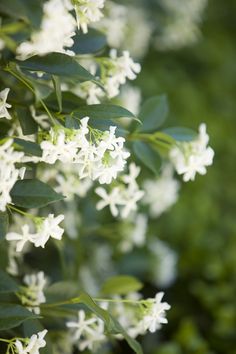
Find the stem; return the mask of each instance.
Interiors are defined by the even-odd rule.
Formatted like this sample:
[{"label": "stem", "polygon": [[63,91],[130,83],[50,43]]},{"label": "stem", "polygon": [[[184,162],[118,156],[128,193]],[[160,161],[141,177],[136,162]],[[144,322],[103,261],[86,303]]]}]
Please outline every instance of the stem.
[{"label": "stem", "polygon": [[6,339],[0,338],[0,341],[8,343],[9,343],[13,340],[8,340]]},{"label": "stem", "polygon": [[[23,83],[32,93],[36,96],[34,89],[30,86],[28,82],[23,79],[23,78],[13,71],[8,67],[7,67],[6,71],[10,72],[13,76]],[[56,125],[55,119],[54,118],[44,102],[40,97],[39,100],[39,101],[45,110],[51,120],[54,126],[55,125]]]},{"label": "stem", "polygon": [[21,214],[28,217],[32,219],[33,219],[37,218],[33,215],[29,213],[23,211],[19,209],[12,205],[8,204],[7,208],[11,210],[13,210],[19,213],[20,214]]}]

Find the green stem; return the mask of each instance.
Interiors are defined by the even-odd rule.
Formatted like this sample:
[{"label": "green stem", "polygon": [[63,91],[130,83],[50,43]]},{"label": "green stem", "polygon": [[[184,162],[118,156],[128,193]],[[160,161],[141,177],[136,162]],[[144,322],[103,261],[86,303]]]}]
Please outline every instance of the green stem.
[{"label": "green stem", "polygon": [[13,210],[19,213],[20,214],[21,214],[28,217],[32,219],[33,219],[37,218],[33,215],[29,213],[23,211],[19,209],[12,205],[8,204],[7,207],[8,209]]},{"label": "green stem", "polygon": [[[16,73],[13,71],[8,67],[5,69],[21,82],[36,96],[34,89],[30,86],[28,82],[26,81]],[[43,100],[39,98],[39,101],[45,110],[51,120],[54,126],[55,124],[56,126],[56,122],[54,118],[49,110]]]}]

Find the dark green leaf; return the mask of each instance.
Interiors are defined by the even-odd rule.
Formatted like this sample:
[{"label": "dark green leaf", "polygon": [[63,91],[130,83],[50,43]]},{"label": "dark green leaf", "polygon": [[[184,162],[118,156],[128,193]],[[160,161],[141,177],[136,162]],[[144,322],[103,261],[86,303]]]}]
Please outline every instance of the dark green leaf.
[{"label": "dark green leaf", "polygon": [[140,354],[144,353],[143,352],[141,347],[139,343],[134,339],[128,335],[128,334],[120,324],[114,317],[110,316],[111,318],[111,327],[115,332],[120,333],[122,334],[124,338],[132,349],[133,349],[135,353]]},{"label": "dark green leaf", "polygon": [[9,304],[0,304],[0,330],[7,330],[18,326],[25,321],[29,319],[37,318],[39,317],[35,315],[31,312],[25,308],[19,305]]},{"label": "dark green leaf", "polygon": [[146,167],[147,167],[153,172],[158,175],[160,169],[161,161],[160,157],[156,151],[149,145],[146,143],[139,141],[133,143],[133,148],[136,155]]},{"label": "dark green leaf", "polygon": [[[74,94],[70,92],[67,91],[62,93],[62,112],[65,113],[70,113],[74,110],[75,110],[82,105],[86,104],[85,103],[84,100],[83,100]],[[48,108],[54,111],[58,111],[58,102],[55,93],[53,92],[50,96],[49,95],[45,101],[45,102]]]},{"label": "dark green leaf", "polygon": [[40,1],[24,0],[1,0],[0,3],[0,13],[2,13],[14,18],[21,19],[22,19],[35,27],[39,27],[40,25],[41,20],[43,12],[42,11],[42,6]]},{"label": "dark green leaf", "polygon": [[135,119],[135,116],[131,112],[124,108],[120,106],[108,104],[96,104],[94,105],[82,106],[73,112],[74,116],[75,117],[82,118],[86,116],[89,116],[90,118],[99,119],[115,119],[123,117],[129,117]]},{"label": "dark green leaf", "polygon": [[52,75],[52,79],[55,91],[58,104],[59,112],[63,111],[62,110],[62,96],[61,91],[60,80],[58,76],[56,76]]},{"label": "dark green leaf", "polygon": [[171,136],[172,137],[176,140],[179,141],[189,141],[193,140],[197,137],[197,133],[194,131],[188,128],[182,127],[172,127],[163,130],[164,133]]},{"label": "dark green leaf", "polygon": [[65,127],[71,129],[78,129],[80,128],[80,124],[79,124],[78,120],[75,119],[70,116],[67,116],[65,120]]},{"label": "dark green leaf", "polygon": [[18,285],[8,274],[1,270],[0,271],[0,293],[7,293],[16,292],[18,289]]},{"label": "dark green leaf", "polygon": [[23,179],[25,180],[20,180],[16,182],[12,189],[10,194],[12,198],[12,202],[17,205],[21,207],[28,208],[37,208],[42,207],[50,203],[58,201],[64,198],[61,194],[56,193],[50,186],[36,179]]},{"label": "dark green leaf", "polygon": [[119,276],[115,276],[108,279],[105,282],[102,286],[101,292],[106,295],[116,294],[123,295],[128,294],[128,293],[140,290],[143,286],[141,282],[134,277],[125,275],[121,275]]},{"label": "dark green leaf", "polygon": [[168,112],[168,104],[167,99],[165,95],[160,95],[162,96],[155,96],[150,98],[146,101],[144,103],[142,107],[140,112],[139,117],[143,124],[139,127],[139,130],[143,132],[148,132],[157,130],[164,122],[167,116]]},{"label": "dark green leaf", "polygon": [[97,30],[90,28],[88,32],[88,33],[85,34],[81,32],[76,36],[74,38],[74,44],[71,49],[72,50],[77,54],[86,54],[95,53],[103,49],[106,45],[106,36],[102,33]]},{"label": "dark green leaf", "polygon": [[41,71],[49,74],[54,75],[65,78],[66,80],[75,82],[82,81],[96,81],[95,77],[88,72],[87,70],[82,67],[76,59],[72,57],[62,53],[51,53],[44,56],[34,56],[24,61],[16,61],[19,67],[26,70],[35,71]]},{"label": "dark green leaf", "polygon": [[24,135],[30,135],[38,132],[38,125],[34,119],[33,120],[32,115],[29,109],[29,108],[24,107],[20,107],[16,109],[17,115],[18,118]]},{"label": "dark green leaf", "polygon": [[9,219],[8,214],[7,212],[0,212],[0,240],[4,238],[6,233],[7,233],[9,223]]},{"label": "dark green leaf", "polygon": [[39,145],[38,144],[31,141],[26,140],[18,138],[14,138],[14,143],[18,145],[25,153],[32,155],[41,157],[42,155],[42,151]]}]

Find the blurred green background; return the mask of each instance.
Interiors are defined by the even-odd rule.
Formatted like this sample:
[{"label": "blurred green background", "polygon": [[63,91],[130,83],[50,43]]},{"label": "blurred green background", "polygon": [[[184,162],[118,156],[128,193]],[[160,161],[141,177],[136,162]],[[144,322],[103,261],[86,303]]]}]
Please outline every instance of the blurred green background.
[{"label": "blurred green background", "polygon": [[206,122],[210,138],[210,144],[215,151],[214,165],[209,168],[206,177],[197,176],[195,183],[190,182],[182,186],[179,201],[169,212],[157,219],[155,226],[156,234],[178,252],[178,277],[174,284],[166,290],[166,297],[172,308],[168,314],[169,324],[163,327],[159,335],[146,336],[145,343],[146,352],[157,354],[176,354],[183,353],[208,354],[212,353],[236,354],[236,218],[235,214],[236,206],[235,170],[236,152],[235,146],[236,138],[236,123],[235,119],[236,105],[236,19],[236,1],[232,0],[223,1],[211,0],[204,14],[204,20],[201,27],[202,37],[195,45],[176,51],[159,52],[150,50],[144,61],[142,72],[137,80],[146,98],[165,91],[169,98],[170,108],[169,125],[182,125],[196,129],[201,122]]}]

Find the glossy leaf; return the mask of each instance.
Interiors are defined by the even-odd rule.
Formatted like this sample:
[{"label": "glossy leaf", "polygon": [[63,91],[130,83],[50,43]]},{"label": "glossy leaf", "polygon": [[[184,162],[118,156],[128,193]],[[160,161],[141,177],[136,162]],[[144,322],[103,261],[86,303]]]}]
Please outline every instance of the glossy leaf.
[{"label": "glossy leaf", "polygon": [[89,33],[85,33],[79,32],[77,36],[74,37],[74,44],[71,49],[73,51],[77,54],[86,54],[95,53],[105,48],[106,44],[106,36],[101,32],[95,29],[91,28],[90,28],[88,32]]},{"label": "glossy leaf", "polygon": [[24,135],[30,135],[38,132],[38,125],[35,120],[34,120],[28,107],[18,107],[16,110],[19,121]]},{"label": "glossy leaf", "polygon": [[140,290],[143,286],[141,282],[134,277],[126,275],[121,275],[119,276],[115,276],[110,278],[106,280],[101,289],[101,293],[108,295],[112,295],[116,294],[123,295]]},{"label": "glossy leaf", "polygon": [[135,116],[131,112],[124,108],[120,106],[108,104],[96,104],[94,105],[82,106],[73,112],[73,116],[75,117],[82,118],[86,116],[89,116],[90,118],[99,119],[115,119],[123,117],[133,118],[134,120]]},{"label": "glossy leaf", "polygon": [[139,141],[137,141],[133,143],[133,147],[135,155],[136,155],[141,162],[153,172],[158,175],[160,168],[161,164],[161,160],[159,155],[158,154],[151,146],[146,143]]},{"label": "glossy leaf", "polygon": [[61,194],[57,193],[48,185],[36,179],[23,179],[25,180],[20,180],[16,182],[12,189],[10,194],[12,198],[12,202],[17,205],[21,207],[28,208],[37,208],[45,206],[49,204],[63,199],[64,198]]},{"label": "glossy leaf", "polygon": [[56,95],[58,105],[58,109],[60,113],[62,110],[62,95],[61,91],[60,80],[58,76],[52,75],[52,79]]},{"label": "glossy leaf", "polygon": [[18,326],[25,321],[29,319],[37,318],[39,317],[35,315],[24,307],[19,305],[11,304],[0,304],[0,330],[7,330]]},{"label": "glossy leaf", "polygon": [[190,141],[196,138],[197,137],[197,133],[191,129],[183,127],[172,127],[164,130],[162,131],[166,134],[169,135],[178,141]]},{"label": "glossy leaf", "polygon": [[9,293],[18,291],[18,285],[7,273],[2,270],[0,270],[0,293]]},{"label": "glossy leaf", "polygon": [[49,74],[58,76],[75,82],[82,81],[90,81],[88,80],[96,81],[94,76],[90,74],[87,70],[82,67],[76,59],[72,57],[62,53],[51,53],[44,56],[34,56],[26,60],[22,61],[16,61],[20,68],[31,71],[41,71]]},{"label": "glossy leaf", "polygon": [[14,143],[22,149],[25,153],[36,156],[41,157],[42,155],[42,151],[39,145],[38,144],[31,141],[26,140],[18,138],[14,138]]},{"label": "glossy leaf", "polygon": [[157,130],[164,122],[167,117],[168,113],[168,104],[167,99],[165,95],[160,95],[162,96],[158,96],[152,97],[145,101],[142,107],[139,115],[139,119],[142,121],[142,125],[140,126],[138,130],[144,132],[148,132]]}]

